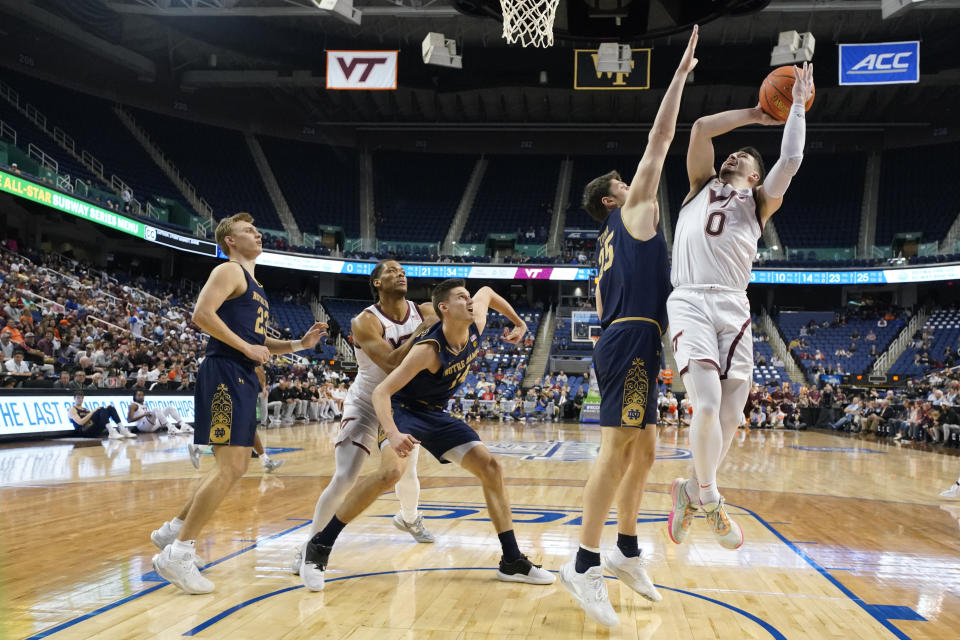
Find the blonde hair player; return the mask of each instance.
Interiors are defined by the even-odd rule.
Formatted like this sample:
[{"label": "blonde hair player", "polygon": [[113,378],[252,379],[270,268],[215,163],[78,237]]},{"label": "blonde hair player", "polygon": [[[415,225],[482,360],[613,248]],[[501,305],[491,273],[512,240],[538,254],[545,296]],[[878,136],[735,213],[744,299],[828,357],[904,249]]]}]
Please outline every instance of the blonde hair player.
[{"label": "blonde hair player", "polygon": [[187,502],[185,518],[174,523],[175,538],[152,560],[154,571],[190,595],[208,593],[214,589],[214,584],[200,573],[196,565],[195,539],[229,491],[247,469],[256,432],[258,396],[261,384],[254,370],[273,354],[284,354],[314,348],[328,327],[322,323],[315,323],[300,340],[277,340],[266,336],[269,317],[269,304],[262,286],[254,277],[255,261],[262,251],[262,237],[249,213],[240,213],[220,221],[215,234],[217,243],[229,261],[214,268],[198,297],[191,320],[209,335],[205,357],[198,370],[195,392],[196,413],[194,445],[213,444],[216,464]]},{"label": "blonde hair player", "polygon": [[[744,541],[741,527],[727,516],[717,485],[717,471],[740,424],[750,388],[753,366],[750,306],[746,294],[757,245],[766,221],[780,208],[785,193],[802,160],[805,135],[805,104],[814,91],[813,66],[806,63],[795,71],[792,106],[785,124],[773,119],[758,108],[728,111],[699,118],[692,127],[687,157],[687,169],[691,189],[682,206],[674,236],[672,267],[673,291],[667,305],[673,346],[678,367],[693,404],[690,434],[694,471],[689,479],[677,478],[670,487],[673,504],[668,523],[670,539],[680,545],[685,539],[697,510],[702,510],[718,542],[727,549],[738,549]],[[747,124],[784,125],[780,156],[766,177],[760,153],[749,147],[732,152],[720,166],[719,176],[715,170],[713,138]]]}]

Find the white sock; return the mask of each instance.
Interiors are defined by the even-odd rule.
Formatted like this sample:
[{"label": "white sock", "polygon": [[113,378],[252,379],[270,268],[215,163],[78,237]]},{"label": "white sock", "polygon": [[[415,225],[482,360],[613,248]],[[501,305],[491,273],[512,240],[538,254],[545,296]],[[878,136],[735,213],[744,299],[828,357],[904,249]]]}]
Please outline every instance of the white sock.
[{"label": "white sock", "polygon": [[179,532],[185,522],[177,517],[176,517],[169,522],[170,529],[175,532]]},{"label": "white sock", "polygon": [[415,522],[418,516],[418,504],[420,489],[420,485],[417,473],[417,462],[420,448],[416,446],[410,456],[405,471],[395,487],[395,491],[401,505],[401,517],[408,524]]},{"label": "white sock", "polygon": [[704,505],[719,502],[720,498],[720,494],[718,490],[715,482],[708,485],[699,484],[700,503]]},{"label": "white sock", "polygon": [[186,555],[194,556],[195,548],[195,540],[182,541],[176,538],[172,544],[171,555],[181,556]]},{"label": "white sock", "polygon": [[685,484],[685,492],[689,501],[696,506],[699,503],[700,497],[700,491],[698,482],[695,473],[690,476]]},{"label": "white sock", "polygon": [[259,456],[261,461],[262,465],[266,466],[266,464],[270,459],[267,453],[265,452]]}]

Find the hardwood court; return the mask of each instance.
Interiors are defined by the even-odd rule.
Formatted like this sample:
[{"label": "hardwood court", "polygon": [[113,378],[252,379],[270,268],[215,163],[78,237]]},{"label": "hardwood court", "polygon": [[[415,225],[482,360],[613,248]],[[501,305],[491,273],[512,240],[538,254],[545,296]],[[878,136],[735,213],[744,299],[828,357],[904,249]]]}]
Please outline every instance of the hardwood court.
[{"label": "hardwood court", "polygon": [[[199,475],[188,462],[184,437],[141,436],[139,440],[75,447],[71,444],[18,445],[0,448],[0,638],[256,638],[389,639],[586,638],[956,638],[960,623],[960,503],[941,503],[937,494],[958,477],[960,458],[818,433],[754,432],[733,444],[720,484],[746,535],[746,544],[736,553],[716,545],[702,520],[696,521],[687,545],[674,546],[665,534],[669,483],[689,465],[687,434],[665,431],[640,515],[640,541],[664,601],[653,605],[609,579],[610,598],[622,621],[610,631],[589,621],[559,583],[546,587],[501,583],[493,576],[499,552],[476,480],[453,465],[440,465],[427,454],[421,458],[422,508],[439,542],[419,545],[389,522],[399,505],[391,492],[348,528],[335,546],[324,593],[308,593],[288,570],[294,546],[303,541],[316,497],[331,474],[333,424],[271,429],[263,437],[286,463],[274,476],[263,475],[256,460],[197,545],[217,590],[206,596],[186,596],[151,573],[149,532],[175,513]],[[555,571],[576,549],[583,481],[600,436],[598,430],[571,425],[521,426],[493,423],[478,429],[505,465],[522,550]],[[613,526],[605,534],[605,547],[615,543]]]}]

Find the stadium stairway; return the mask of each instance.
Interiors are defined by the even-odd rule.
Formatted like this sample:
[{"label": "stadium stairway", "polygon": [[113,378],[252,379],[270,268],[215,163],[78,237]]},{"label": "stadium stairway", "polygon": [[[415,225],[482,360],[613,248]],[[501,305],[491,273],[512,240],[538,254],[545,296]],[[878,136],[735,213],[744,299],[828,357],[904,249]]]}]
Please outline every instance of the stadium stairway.
[{"label": "stadium stairway", "polygon": [[170,159],[166,157],[160,149],[151,139],[144,128],[138,123],[130,112],[117,105],[113,110],[119,119],[163,172],[167,175],[193,209],[209,222],[213,221],[212,207],[198,194],[196,188],[182,176],[180,172]]},{"label": "stadium stairway", "polygon": [[877,357],[871,370],[873,375],[885,375],[907,348],[916,332],[920,330],[925,324],[929,315],[929,308],[923,307],[918,310],[897,336],[891,342],[887,349]]},{"label": "stadium stairway", "polygon": [[287,201],[282,192],[265,154],[258,140],[248,132],[244,137],[258,171],[285,231],[289,234],[291,245],[303,245],[303,237]]},{"label": "stadium stairway", "polygon": [[451,255],[455,253],[455,246],[462,233],[474,204],[488,164],[486,158],[482,156],[477,160],[462,197],[444,240],[441,251],[442,254]]},{"label": "stadium stairway", "polygon": [[560,254],[564,238],[563,233],[568,205],[568,198],[571,187],[573,168],[573,162],[569,157],[561,162],[553,206],[553,215],[549,229],[547,249],[547,254],[553,256]]},{"label": "stadium stairway", "polygon": [[544,374],[551,348],[555,327],[555,308],[548,308],[541,319],[537,334],[535,339],[533,351],[530,356],[525,376],[522,382],[522,388],[532,387]]},{"label": "stadium stairway", "polygon": [[801,384],[805,383],[805,378],[803,373],[797,364],[784,341],[778,328],[768,314],[765,309],[761,309],[758,320],[759,325],[767,335],[769,343],[773,349],[774,353],[784,362],[786,372],[789,377],[791,382],[795,384]]}]

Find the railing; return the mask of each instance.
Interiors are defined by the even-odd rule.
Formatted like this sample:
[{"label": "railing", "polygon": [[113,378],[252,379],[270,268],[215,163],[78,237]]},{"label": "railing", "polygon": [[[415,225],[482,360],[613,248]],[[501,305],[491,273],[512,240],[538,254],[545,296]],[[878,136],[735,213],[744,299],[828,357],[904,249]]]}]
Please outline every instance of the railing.
[{"label": "railing", "polygon": [[15,146],[17,143],[17,131],[0,119],[0,139],[5,138],[11,141]]},{"label": "railing", "polygon": [[6,100],[19,109],[19,94],[11,87],[0,80],[0,96],[4,97]]},{"label": "railing", "polygon": [[74,139],[57,126],[53,126],[53,139],[65,148],[75,153],[76,145]]},{"label": "railing", "polygon": [[21,296],[28,296],[42,301],[42,306],[57,313],[66,313],[66,308],[62,305],[39,294],[37,294],[27,289],[17,288],[17,290]]},{"label": "railing", "polygon": [[73,185],[71,177],[67,174],[57,174],[56,185],[59,189],[70,192],[74,191],[73,190]]},{"label": "railing", "polygon": [[45,131],[47,131],[47,120],[45,115],[40,112],[32,105],[28,103],[25,105],[24,114],[40,128]]},{"label": "railing", "polygon": [[878,375],[886,373],[893,365],[906,349],[914,334],[923,326],[928,316],[928,308],[920,308],[914,315],[888,347],[877,359],[872,368],[871,373]]},{"label": "railing", "polygon": [[96,175],[102,179],[105,179],[104,174],[104,167],[101,162],[86,150],[82,150],[80,155],[81,161],[93,171]]},{"label": "railing", "polygon": [[47,154],[41,149],[32,143],[28,143],[28,156],[39,162],[43,166],[55,172],[59,172],[59,164],[56,159],[53,158]]}]

